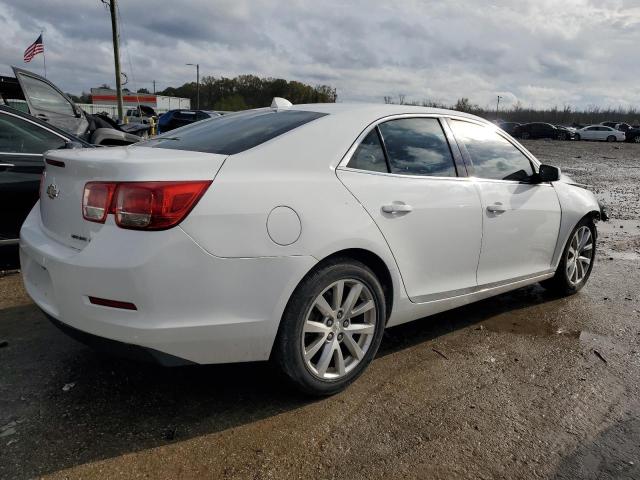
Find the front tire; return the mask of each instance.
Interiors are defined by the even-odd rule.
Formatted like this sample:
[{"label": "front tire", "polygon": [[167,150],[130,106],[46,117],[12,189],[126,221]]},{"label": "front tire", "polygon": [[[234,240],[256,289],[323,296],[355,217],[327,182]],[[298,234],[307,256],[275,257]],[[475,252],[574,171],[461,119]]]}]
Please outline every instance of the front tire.
[{"label": "front tire", "polygon": [[274,360],[291,383],[302,392],[317,396],[332,395],[344,389],[362,373],[375,356],[382,339],[386,318],[386,304],[382,286],[374,273],[364,263],[348,258],[337,258],[320,267],[307,276],[295,290],[285,310],[274,347]]},{"label": "front tire", "polygon": [[574,137],[576,141],[580,141],[581,139],[581,135],[579,134],[575,134],[575,137]]},{"label": "front tire", "polygon": [[588,217],[580,221],[573,230],[563,251],[562,258],[554,276],[550,279],[540,282],[543,287],[557,294],[565,296],[577,293],[588,281],[595,260],[597,231],[593,220]]}]

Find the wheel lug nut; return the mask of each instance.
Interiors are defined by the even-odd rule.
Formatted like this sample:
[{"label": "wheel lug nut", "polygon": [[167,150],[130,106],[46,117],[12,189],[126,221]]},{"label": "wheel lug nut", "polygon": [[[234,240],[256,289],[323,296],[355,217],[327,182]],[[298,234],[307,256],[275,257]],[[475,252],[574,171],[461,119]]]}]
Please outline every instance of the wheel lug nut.
[{"label": "wheel lug nut", "polygon": [[343,337],[343,334],[341,333],[339,333],[337,337],[338,341],[342,341]]},{"label": "wheel lug nut", "polygon": [[327,337],[328,340],[332,340],[334,336],[333,332],[330,332]]},{"label": "wheel lug nut", "polygon": [[349,326],[349,320],[345,320],[343,323],[343,327],[345,327],[345,328]]},{"label": "wheel lug nut", "polygon": [[332,319],[328,319],[326,322],[326,324],[329,328],[330,327],[333,325],[333,321]]}]

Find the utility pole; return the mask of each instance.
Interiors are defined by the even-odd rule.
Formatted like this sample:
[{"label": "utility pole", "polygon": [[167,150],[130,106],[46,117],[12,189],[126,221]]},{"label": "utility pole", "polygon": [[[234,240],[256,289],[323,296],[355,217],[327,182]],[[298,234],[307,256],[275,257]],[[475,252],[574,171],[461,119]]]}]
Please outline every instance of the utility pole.
[{"label": "utility pole", "polygon": [[123,118],[123,100],[122,95],[121,74],[119,52],[119,37],[117,19],[117,0],[102,0],[104,4],[108,2],[111,16],[112,31],[115,67],[116,89],[118,118],[121,122]]},{"label": "utility pole", "polygon": [[496,120],[498,120],[499,110],[499,105],[501,98],[503,98],[502,96],[498,95],[497,98],[496,115]]},{"label": "utility pole", "polygon": [[156,90],[156,82],[155,80],[151,81],[153,82],[153,93],[155,96]]},{"label": "utility pole", "polygon": [[197,79],[197,92],[196,109],[199,109],[200,101],[200,96],[199,89],[200,91],[199,78],[199,64],[196,64],[188,63],[185,65],[194,66],[196,67]]}]

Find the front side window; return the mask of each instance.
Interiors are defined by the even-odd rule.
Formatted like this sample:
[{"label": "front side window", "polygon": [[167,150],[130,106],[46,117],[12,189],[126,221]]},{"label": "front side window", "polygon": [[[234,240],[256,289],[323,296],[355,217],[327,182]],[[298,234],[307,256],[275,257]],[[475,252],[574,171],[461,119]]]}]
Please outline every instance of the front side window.
[{"label": "front side window", "polygon": [[533,168],[528,158],[513,145],[491,128],[465,121],[451,120],[450,124],[456,138],[467,151],[473,164],[474,173],[476,177],[501,180],[525,181],[533,175]]},{"label": "front side window", "polygon": [[431,118],[408,118],[388,121],[379,125],[380,132],[382,136],[388,157],[391,173],[413,175],[455,177],[456,173],[452,155],[447,140],[438,120]]},{"label": "front side window", "polygon": [[216,117],[191,124],[148,141],[150,147],[194,151],[227,155],[232,155],[245,151],[314,120],[327,115],[324,113],[294,110],[277,111],[270,109],[263,109]]},{"label": "front side window", "polygon": [[376,129],[374,128],[365,138],[358,147],[348,163],[348,167],[356,169],[380,172],[388,172],[384,151],[382,146]]},{"label": "front side window", "polygon": [[65,140],[58,136],[32,123],[11,115],[0,115],[0,153],[19,153],[42,154],[48,150],[61,148],[65,146]]},{"label": "front side window", "polygon": [[72,106],[66,98],[45,82],[29,76],[21,75],[20,79],[25,91],[25,95],[33,106],[35,108],[62,114],[73,115],[75,114]]}]

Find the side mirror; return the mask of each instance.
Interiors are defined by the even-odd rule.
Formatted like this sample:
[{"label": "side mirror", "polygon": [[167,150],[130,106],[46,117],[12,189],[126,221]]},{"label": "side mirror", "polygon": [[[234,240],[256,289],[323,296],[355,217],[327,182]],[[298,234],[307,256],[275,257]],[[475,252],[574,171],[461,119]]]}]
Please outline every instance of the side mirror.
[{"label": "side mirror", "polygon": [[560,180],[560,169],[554,166],[542,164],[540,165],[538,175],[540,182],[552,182]]}]

